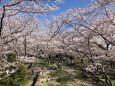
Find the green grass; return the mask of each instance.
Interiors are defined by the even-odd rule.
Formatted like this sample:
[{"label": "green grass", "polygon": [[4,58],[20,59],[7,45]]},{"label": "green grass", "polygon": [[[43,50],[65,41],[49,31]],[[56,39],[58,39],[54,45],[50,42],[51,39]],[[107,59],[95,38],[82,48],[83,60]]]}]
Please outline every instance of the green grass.
[{"label": "green grass", "polygon": [[[59,69],[56,64],[49,64],[48,61],[47,61],[43,59],[39,59],[36,63],[33,63],[32,67],[44,67],[48,69],[46,70],[50,70],[50,68],[57,68],[58,70],[48,73],[50,74],[45,74],[44,76],[44,74],[39,77],[39,79],[40,79],[42,80],[43,78],[43,81],[42,86],[75,86],[78,82],[78,86],[96,86],[97,84],[96,82],[89,77],[90,78],[84,78],[83,72],[77,67],[76,63],[64,63],[63,66],[63,70]],[[84,64],[88,65],[90,64],[89,60],[85,59],[84,60]],[[56,80],[47,81],[48,76],[50,76],[50,77],[55,79]],[[115,85],[115,80],[112,80],[113,85],[114,84],[113,86]],[[46,81],[44,81],[45,78]]]},{"label": "green grass", "polygon": [[57,82],[54,80],[55,81],[43,82],[42,86],[61,86],[61,84]]},{"label": "green grass", "polygon": [[70,83],[74,82],[74,78],[73,78],[69,76],[65,76],[63,77],[59,77],[57,80],[57,82],[61,83],[62,85],[66,84],[70,84]]},{"label": "green grass", "polygon": [[33,83],[31,82],[33,81],[29,80],[28,79],[27,84],[21,86],[29,86]]},{"label": "green grass", "polygon": [[50,75],[52,77],[59,77],[68,76],[69,74],[67,71],[63,70],[59,70],[52,72],[47,75]]},{"label": "green grass", "polygon": [[115,86],[115,80],[112,80],[113,86]]},{"label": "green grass", "polygon": [[57,65],[55,64],[50,64],[47,62],[45,62],[47,61],[43,59],[39,59],[36,63],[33,63],[32,67],[40,67],[53,68],[57,68]]}]

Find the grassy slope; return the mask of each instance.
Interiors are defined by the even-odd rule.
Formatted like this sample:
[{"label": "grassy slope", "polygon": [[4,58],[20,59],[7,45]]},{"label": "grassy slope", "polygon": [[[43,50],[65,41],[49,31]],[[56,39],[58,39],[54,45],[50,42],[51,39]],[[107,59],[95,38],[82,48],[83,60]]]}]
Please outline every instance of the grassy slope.
[{"label": "grassy slope", "polygon": [[[64,71],[59,72],[58,70],[56,73],[53,73],[53,72],[49,74],[45,74],[45,73],[39,77],[38,82],[37,81],[36,86],[99,86],[97,85],[93,85],[90,81],[86,80],[83,80],[81,76],[82,76],[81,71],[79,70],[74,69],[76,68],[69,67],[66,65],[62,68],[64,68]],[[33,67],[47,67],[45,68],[54,67],[58,67],[54,64],[49,64],[47,63],[43,60],[39,60],[38,63],[34,64]],[[59,77],[58,78],[61,76],[62,76],[64,77],[58,80],[59,81],[55,80],[51,80],[47,81],[48,76],[53,77],[51,76],[55,77]],[[30,83],[29,81],[28,85],[24,85],[26,86],[30,86],[31,81]],[[69,76],[69,78],[64,76],[64,75]]]}]

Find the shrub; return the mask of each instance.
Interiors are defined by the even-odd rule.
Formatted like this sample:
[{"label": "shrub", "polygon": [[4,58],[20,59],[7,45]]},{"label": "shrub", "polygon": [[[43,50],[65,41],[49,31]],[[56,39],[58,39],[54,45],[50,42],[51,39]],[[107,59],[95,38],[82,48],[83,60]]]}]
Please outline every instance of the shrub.
[{"label": "shrub", "polygon": [[14,73],[7,77],[2,79],[1,81],[0,79],[0,86],[18,86],[26,84],[26,83],[28,80],[27,74],[28,74],[26,66],[21,64],[19,67],[19,69]]},{"label": "shrub", "polygon": [[15,62],[16,60],[16,54],[10,53],[8,54],[7,55],[7,61],[10,62]]}]

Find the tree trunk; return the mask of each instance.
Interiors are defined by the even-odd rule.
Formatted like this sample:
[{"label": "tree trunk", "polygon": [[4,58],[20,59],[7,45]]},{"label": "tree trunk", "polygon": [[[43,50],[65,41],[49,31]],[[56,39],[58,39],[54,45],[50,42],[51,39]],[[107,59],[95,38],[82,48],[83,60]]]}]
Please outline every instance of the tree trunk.
[{"label": "tree trunk", "polygon": [[40,73],[41,72],[37,72],[35,78],[34,76],[33,81],[31,85],[29,86],[35,86],[36,83],[39,75]]},{"label": "tree trunk", "polygon": [[24,40],[23,45],[24,43],[24,54],[26,57],[27,53],[27,40],[25,36]]}]

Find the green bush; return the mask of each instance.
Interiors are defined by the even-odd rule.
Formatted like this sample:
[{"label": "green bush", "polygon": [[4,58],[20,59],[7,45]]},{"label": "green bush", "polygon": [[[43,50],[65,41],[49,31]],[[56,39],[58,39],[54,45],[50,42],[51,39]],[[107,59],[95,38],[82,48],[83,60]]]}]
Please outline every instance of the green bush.
[{"label": "green bush", "polygon": [[16,54],[10,53],[8,54],[7,55],[7,61],[10,62],[15,62],[16,60]]},{"label": "green bush", "polygon": [[77,69],[75,73],[76,73],[76,78],[83,78],[83,72],[79,69]]},{"label": "green bush", "polygon": [[0,81],[0,86],[18,86],[23,85],[27,83],[28,79],[27,75],[28,75],[27,69],[25,65],[20,65],[18,70],[13,74],[12,74],[9,76],[1,80]]},{"label": "green bush", "polygon": [[16,83],[25,84],[26,80],[27,82],[28,76],[27,78],[28,73],[27,69],[25,65],[21,65],[14,75],[13,78],[15,78],[15,81]]},{"label": "green bush", "polygon": [[75,80],[70,76],[68,72],[64,70],[58,70],[50,73],[48,74],[52,77],[55,77],[57,82],[61,83],[61,85],[68,84],[66,83],[73,82]]}]

